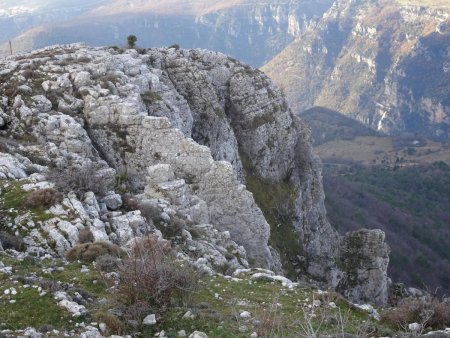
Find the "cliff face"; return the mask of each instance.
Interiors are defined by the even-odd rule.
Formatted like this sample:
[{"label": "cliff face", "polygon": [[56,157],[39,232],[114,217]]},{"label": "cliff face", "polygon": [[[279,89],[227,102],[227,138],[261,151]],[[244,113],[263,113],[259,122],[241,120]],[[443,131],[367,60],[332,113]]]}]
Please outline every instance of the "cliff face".
[{"label": "cliff face", "polygon": [[[379,264],[367,277],[365,269],[356,270],[342,263],[348,246],[326,220],[320,162],[312,151],[308,128],[290,111],[280,90],[262,73],[221,54],[201,50],[149,49],[140,54],[134,50],[121,51],[72,45],[52,47],[1,62],[1,109],[3,146],[5,167],[29,168],[30,172],[39,172],[52,181],[51,168],[96,168],[90,175],[106,182],[107,177],[128,181],[127,189],[142,207],[145,220],[139,211],[110,213],[106,208],[116,210],[120,196],[112,192],[104,196],[67,196],[66,207],[79,215],[75,224],[65,219],[38,221],[38,229],[30,230],[25,222],[15,225],[37,251],[62,253],[76,242],[77,232],[87,224],[95,229],[96,238],[128,245],[133,237],[163,224],[162,233],[182,232],[173,238],[182,255],[191,256],[203,270],[212,271],[226,263],[230,270],[249,265],[280,270],[280,259],[268,242],[280,253],[284,264],[292,267],[298,276],[307,276],[326,285],[335,287],[350,278],[349,293],[354,300],[385,303],[387,292],[386,264]],[[371,236],[362,235],[360,244],[348,250],[364,250],[357,260],[365,267],[380,256],[387,263],[386,251],[376,249],[384,239],[364,241]],[[27,178],[37,184],[46,178],[21,172],[19,177],[12,175],[8,169],[4,177]]]},{"label": "cliff face", "polygon": [[309,27],[308,31],[289,46],[262,69],[284,88],[291,104],[296,111],[301,112],[313,106],[323,106],[343,113],[362,122],[378,131],[389,134],[399,134],[405,132],[418,132],[437,139],[449,139],[449,122],[448,115],[450,111],[448,90],[449,84],[448,67],[450,46],[449,13],[444,9],[400,5],[392,0],[372,1],[336,1],[317,24]]}]

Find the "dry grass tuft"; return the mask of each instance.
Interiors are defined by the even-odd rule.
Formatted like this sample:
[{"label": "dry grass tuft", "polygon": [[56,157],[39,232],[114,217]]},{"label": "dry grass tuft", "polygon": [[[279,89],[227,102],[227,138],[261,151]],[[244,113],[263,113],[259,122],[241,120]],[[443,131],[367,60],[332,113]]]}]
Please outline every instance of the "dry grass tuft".
[{"label": "dry grass tuft", "polygon": [[424,328],[430,327],[434,329],[442,329],[450,325],[450,300],[441,300],[428,296],[421,298],[408,298],[403,300],[394,308],[385,311],[382,315],[382,321],[390,325],[399,329],[404,329],[409,323],[419,323]]},{"label": "dry grass tuft", "polygon": [[65,257],[70,261],[74,261],[79,260],[85,263],[90,263],[94,261],[99,257],[103,255],[109,255],[117,257],[123,257],[125,254],[123,250],[117,245],[111,244],[104,242],[97,242],[93,243],[78,244],[65,253]]},{"label": "dry grass tuft", "polygon": [[61,201],[61,194],[53,188],[48,188],[42,189],[35,190],[29,193],[25,199],[24,203],[27,208],[40,208],[38,207],[48,208],[52,206]]},{"label": "dry grass tuft", "polygon": [[89,228],[85,228],[79,231],[79,243],[82,244],[89,243],[93,243],[95,239],[93,234],[91,230]]}]

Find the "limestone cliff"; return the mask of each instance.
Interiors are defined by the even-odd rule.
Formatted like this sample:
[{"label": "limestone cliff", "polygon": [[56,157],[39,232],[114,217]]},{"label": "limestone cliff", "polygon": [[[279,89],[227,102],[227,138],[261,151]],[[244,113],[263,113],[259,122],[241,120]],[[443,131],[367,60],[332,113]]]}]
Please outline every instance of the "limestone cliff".
[{"label": "limestone cliff", "polygon": [[294,110],[301,112],[314,106],[321,106],[338,111],[363,123],[380,132],[395,135],[403,133],[420,133],[432,138],[445,140],[449,139],[449,98],[448,94],[449,80],[449,7],[439,8],[409,5],[390,0],[372,1],[336,1],[318,22],[309,26],[307,31],[263,68],[275,81],[283,87]]},{"label": "limestone cliff", "polygon": [[[98,240],[110,240],[125,246],[149,231],[160,232],[174,241],[181,256],[188,257],[201,269],[208,272],[230,270],[249,265],[280,270],[280,258],[300,278],[308,277],[326,286],[340,287],[355,300],[385,303],[387,282],[386,269],[387,259],[382,235],[373,236],[369,233],[341,239],[326,219],[320,162],[312,150],[308,128],[291,112],[280,90],[262,73],[224,55],[203,50],[153,49],[143,51],[85,47],[80,45],[53,47],[1,61],[1,117],[2,151],[13,155],[2,155],[6,177],[21,178],[20,189],[51,186],[53,166],[63,171],[72,168],[82,171],[89,167],[94,180],[116,179],[116,191],[125,187],[140,206],[140,210],[128,212],[120,209],[121,196],[113,192],[80,196],[68,194],[58,212],[60,216],[41,219],[32,214],[7,220],[9,229],[24,234],[29,246],[44,254],[50,252],[61,254],[77,241],[78,231],[89,225]],[[361,251],[355,258],[363,268],[355,270],[353,264],[346,264],[347,253]],[[377,261],[379,256],[383,261],[373,269],[370,261]],[[10,167],[17,168],[12,175]],[[372,271],[367,275],[368,264]]]}]

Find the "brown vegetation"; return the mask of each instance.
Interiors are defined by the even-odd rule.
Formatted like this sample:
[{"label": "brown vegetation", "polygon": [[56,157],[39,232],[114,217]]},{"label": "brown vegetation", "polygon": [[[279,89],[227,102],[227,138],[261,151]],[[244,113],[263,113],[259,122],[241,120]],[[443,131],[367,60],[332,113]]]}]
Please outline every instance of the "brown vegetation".
[{"label": "brown vegetation", "polygon": [[168,308],[172,303],[183,298],[195,289],[197,282],[193,272],[189,267],[180,265],[175,259],[175,255],[170,246],[169,242],[160,240],[154,236],[148,236],[137,243],[129,257],[121,262],[119,266],[119,273],[120,277],[119,290],[120,297],[125,307],[125,315],[134,318],[140,318],[148,314],[149,309],[156,308],[161,312]]},{"label": "brown vegetation", "polygon": [[116,245],[103,242],[98,242],[92,243],[79,244],[75,246],[65,253],[65,257],[70,261],[74,261],[79,260],[85,263],[90,263],[94,261],[99,257],[103,255],[109,255],[117,257],[121,257],[124,256],[124,251],[120,247]]},{"label": "brown vegetation", "polygon": [[107,191],[112,190],[114,183],[114,179],[111,177],[99,174],[101,168],[97,168],[93,165],[85,165],[87,166],[79,167],[73,166],[66,168],[54,168],[48,172],[48,179],[55,184],[57,190],[64,193],[68,193],[72,191],[80,198],[83,197],[84,193],[91,191],[98,195],[104,195]]},{"label": "brown vegetation", "polygon": [[94,240],[94,236],[92,232],[89,228],[86,228],[79,231],[79,242],[80,244],[89,243],[93,243],[95,239]]},{"label": "brown vegetation", "polygon": [[29,193],[25,199],[24,203],[27,208],[40,208],[38,207],[48,208],[52,206],[61,201],[61,196],[59,192],[52,188],[47,188],[45,189],[41,189],[35,190]]},{"label": "brown vegetation", "polygon": [[105,323],[107,327],[107,334],[110,335],[119,335],[123,334],[125,327],[124,323],[118,318],[114,315],[110,313],[106,312],[98,312],[94,317],[96,321]]},{"label": "brown vegetation", "polygon": [[137,199],[132,197],[132,196],[125,194],[127,195],[123,195],[122,198],[123,208],[127,211],[131,211],[138,210],[139,208],[139,203]]},{"label": "brown vegetation", "polygon": [[98,257],[95,261],[96,266],[100,271],[107,272],[112,272],[117,270],[119,261],[118,257],[107,254]]},{"label": "brown vegetation", "polygon": [[398,304],[396,308],[386,310],[382,315],[382,321],[399,329],[405,328],[409,323],[419,323],[423,328],[430,327],[437,329],[442,329],[450,325],[450,300],[440,300],[429,296],[417,299],[409,298],[405,299]]}]

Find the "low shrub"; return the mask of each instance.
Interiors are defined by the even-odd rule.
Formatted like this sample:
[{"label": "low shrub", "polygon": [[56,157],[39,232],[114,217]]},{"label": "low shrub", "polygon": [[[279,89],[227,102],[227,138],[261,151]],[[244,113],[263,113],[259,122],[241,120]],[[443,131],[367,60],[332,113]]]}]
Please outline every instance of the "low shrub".
[{"label": "low shrub", "polygon": [[27,208],[37,208],[41,207],[46,209],[52,206],[61,201],[61,194],[53,188],[47,188],[35,190],[29,193],[26,197],[24,203]]},{"label": "low shrub", "polygon": [[93,243],[95,239],[93,234],[91,230],[87,228],[85,228],[79,231],[79,243],[83,244],[88,243]]},{"label": "low shrub", "polygon": [[148,313],[152,311],[152,307],[149,305],[151,304],[146,301],[139,301],[139,300],[135,302],[128,305],[124,307],[124,311],[123,315],[125,319],[130,320],[136,320],[136,319],[140,320],[144,318]]},{"label": "low shrub", "polygon": [[43,278],[45,279],[40,280],[39,284],[43,289],[53,293],[62,289],[61,285],[56,281],[51,279]]},{"label": "low shrub", "polygon": [[168,48],[170,49],[171,48],[175,48],[173,49],[179,50],[180,49],[180,45],[175,43],[175,44],[170,45]]},{"label": "low shrub", "polygon": [[118,246],[114,244],[110,244],[105,242],[97,242],[91,243],[78,244],[65,253],[65,257],[70,261],[74,261],[79,260],[85,263],[90,263],[94,261],[99,257],[105,255],[109,255],[117,257],[123,257],[125,254],[123,250]]},{"label": "low shrub", "polygon": [[109,272],[116,271],[118,268],[118,258],[115,256],[111,256],[113,255],[105,254],[107,255],[102,255],[96,258],[95,263],[96,261],[96,267],[101,271],[105,272]]},{"label": "low shrub", "polygon": [[102,322],[106,324],[107,328],[107,334],[110,335],[119,335],[123,334],[125,326],[123,322],[116,316],[108,312],[102,311],[103,312],[99,312],[94,315],[94,319],[98,322]]},{"label": "low shrub", "polygon": [[144,202],[140,203],[139,208],[140,212],[141,210],[141,215],[146,218],[149,222],[151,221],[155,223],[158,223],[162,221],[161,214],[162,210],[155,204],[144,201]]},{"label": "low shrub", "polygon": [[184,299],[195,290],[197,283],[193,270],[189,267],[180,265],[175,258],[175,254],[167,241],[161,241],[156,237],[151,235],[136,243],[134,249],[128,258],[122,261],[119,265],[119,272],[120,280],[118,290],[125,307],[125,313],[135,318],[143,316],[151,309],[156,309],[160,312],[165,310],[174,302]]},{"label": "low shrub", "polygon": [[49,180],[54,183],[58,191],[65,193],[68,193],[72,191],[81,199],[87,191],[91,191],[98,195],[103,195],[108,191],[112,190],[114,186],[114,177],[100,174],[99,172],[101,168],[97,168],[93,163],[82,167],[72,166],[65,168],[52,168],[47,175]]},{"label": "low shrub", "polygon": [[166,240],[160,240],[157,236],[153,235],[149,235],[139,239],[137,242],[136,242],[132,252],[134,255],[139,257],[143,253],[147,253],[147,252],[151,253],[154,258],[161,256],[159,255],[166,256],[170,256],[174,254],[170,242]]},{"label": "low shrub", "polygon": [[33,77],[34,73],[32,69],[28,68],[29,69],[25,69],[21,72],[22,76],[26,79],[29,79]]},{"label": "low shrub", "polygon": [[137,199],[129,195],[124,195],[122,196],[123,208],[127,211],[131,211],[138,210],[139,208],[139,203]]},{"label": "low shrub", "polygon": [[434,329],[442,329],[450,325],[450,300],[441,300],[428,296],[429,297],[417,298],[408,298],[401,301],[399,303],[395,308],[389,309],[382,313],[382,321],[396,328],[401,329],[407,326],[407,324],[416,322],[421,324],[423,328],[430,327]]},{"label": "low shrub", "polygon": [[175,239],[181,235],[184,228],[184,223],[181,219],[174,217],[167,223],[155,223],[156,228],[161,231],[161,232],[165,238],[171,239]]},{"label": "low shrub", "polygon": [[162,100],[162,98],[158,93],[150,91],[145,92],[147,93],[141,94],[141,97],[143,101],[143,102],[150,105],[151,104]]},{"label": "low shrub", "polygon": [[2,231],[1,233],[0,231],[0,243],[4,250],[11,249],[18,251],[25,251],[26,247],[26,246],[23,240],[20,236],[11,235],[6,232]]},{"label": "low shrub", "polygon": [[139,210],[141,211],[141,215],[154,224],[163,234],[164,238],[171,239],[181,236],[183,230],[186,226],[187,221],[182,215],[178,213],[172,216],[168,221],[162,218],[162,210],[156,205],[152,203],[144,202],[139,204]]}]

